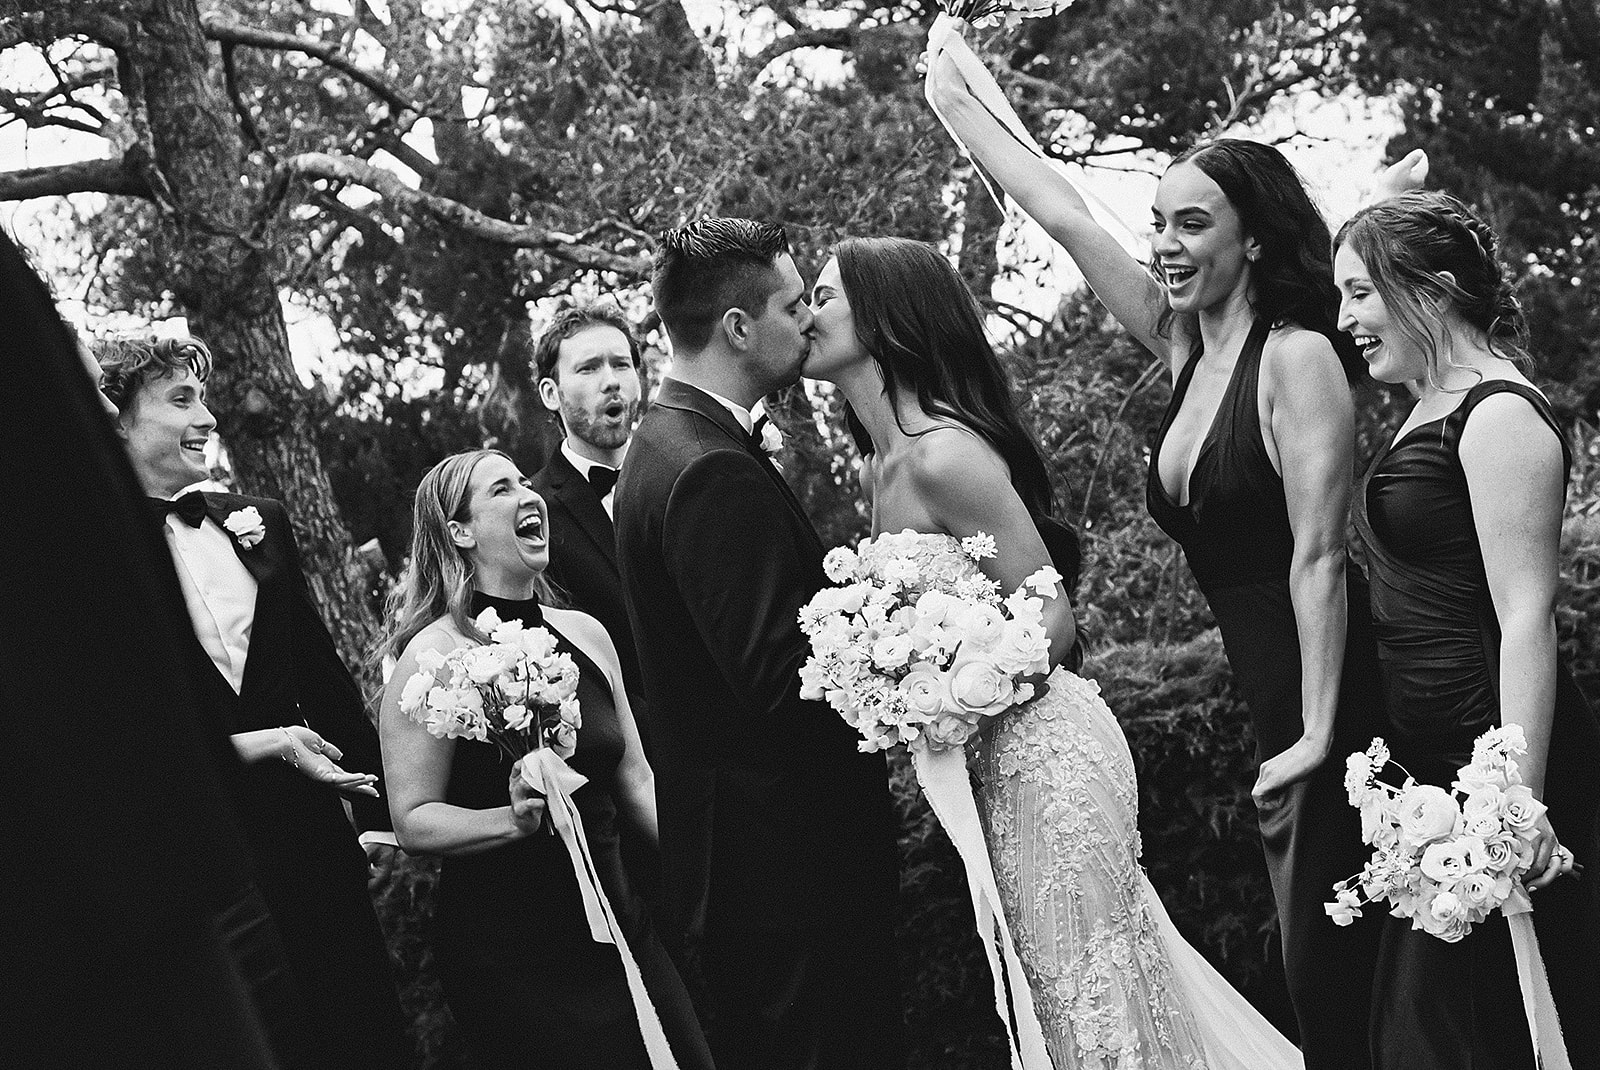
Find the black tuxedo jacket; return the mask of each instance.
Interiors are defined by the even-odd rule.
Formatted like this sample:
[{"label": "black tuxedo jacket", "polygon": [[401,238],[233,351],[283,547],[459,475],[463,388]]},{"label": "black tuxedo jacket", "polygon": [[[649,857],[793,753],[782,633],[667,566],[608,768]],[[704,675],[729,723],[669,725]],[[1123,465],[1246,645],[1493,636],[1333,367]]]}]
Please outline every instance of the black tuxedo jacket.
[{"label": "black tuxedo jacket", "polygon": [[800,700],[798,672],[809,651],[796,612],[827,581],[821,567],[823,548],[790,488],[722,405],[698,389],[668,379],[634,435],[614,500],[620,569],[652,716],[663,869],[664,915],[670,938],[696,945],[707,929],[816,929],[891,916],[898,888],[894,829],[884,757],[859,753],[856,732],[825,704]]},{"label": "black tuxedo jacket", "polygon": [[[305,723],[341,750],[343,769],[382,775],[377,733],[365,715],[361,694],[310,597],[287,513],[279,501],[233,494],[204,492],[208,515],[228,536],[237,556],[257,581],[258,592],[241,690],[236,694],[190,630],[190,656],[196,660],[196,676],[205,683],[204,705],[231,733]],[[238,814],[256,852],[258,870],[271,865],[273,858],[307,851],[348,854],[356,843],[337,791],[314,782],[284,762],[267,760],[243,768]],[[223,525],[228,515],[254,506],[264,520],[265,536],[249,550]],[[349,796],[357,823],[363,830],[391,828],[385,802],[361,796]]]},{"label": "black tuxedo jacket", "polygon": [[648,714],[641,690],[641,677],[619,572],[613,523],[591,485],[558,448],[548,463],[532,479],[533,486],[546,500],[550,517],[548,578],[569,597],[574,607],[599,619],[615,645],[633,712],[643,732],[649,732]]}]

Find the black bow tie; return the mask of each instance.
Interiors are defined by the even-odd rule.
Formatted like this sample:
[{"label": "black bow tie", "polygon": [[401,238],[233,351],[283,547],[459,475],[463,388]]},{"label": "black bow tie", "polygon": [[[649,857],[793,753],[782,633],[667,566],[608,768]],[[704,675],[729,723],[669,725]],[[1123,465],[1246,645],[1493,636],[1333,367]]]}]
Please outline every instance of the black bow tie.
[{"label": "black bow tie", "polygon": [[597,496],[602,499],[613,490],[617,482],[619,474],[618,470],[602,465],[591,465],[586,476]]},{"label": "black bow tie", "polygon": [[159,520],[163,520],[168,513],[174,513],[184,522],[194,528],[200,527],[207,514],[206,503],[200,492],[191,491],[173,500],[152,497],[148,499],[150,507]]}]

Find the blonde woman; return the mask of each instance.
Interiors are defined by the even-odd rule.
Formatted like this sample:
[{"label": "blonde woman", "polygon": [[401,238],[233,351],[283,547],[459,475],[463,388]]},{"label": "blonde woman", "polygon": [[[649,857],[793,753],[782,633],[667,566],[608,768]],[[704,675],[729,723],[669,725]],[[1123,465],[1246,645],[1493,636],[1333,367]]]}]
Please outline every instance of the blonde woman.
[{"label": "blonde woman", "polygon": [[464,644],[485,641],[471,620],[490,606],[504,619],[547,628],[579,666],[582,723],[570,765],[589,780],[574,793],[599,881],[624,930],[679,1067],[709,1070],[710,1060],[686,993],[627,881],[619,856],[617,821],[630,820],[654,843],[657,831],[653,776],[644,758],[611,640],[592,616],[554,606],[543,573],[549,559],[547,506],[513,462],[499,451],[481,450],[446,457],[423,478],[416,494],[411,563],[392,601],[392,631],[382,650],[399,658],[382,703],[380,726],[390,806],[400,846],[410,853],[443,855],[435,952],[447,999],[479,1062],[490,1070],[547,1066],[573,1070],[648,1070],[650,1064],[617,947],[593,940],[567,846],[545,828],[545,804],[492,742],[437,739],[399,710],[400,693],[424,652],[446,653]]}]

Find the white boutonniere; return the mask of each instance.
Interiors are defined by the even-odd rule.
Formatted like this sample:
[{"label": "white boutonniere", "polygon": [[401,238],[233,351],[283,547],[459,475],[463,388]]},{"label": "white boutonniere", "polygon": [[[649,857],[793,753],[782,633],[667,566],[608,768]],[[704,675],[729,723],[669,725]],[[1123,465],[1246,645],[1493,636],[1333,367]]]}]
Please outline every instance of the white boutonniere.
[{"label": "white boutonniere", "polygon": [[257,509],[252,506],[233,511],[225,518],[223,525],[236,539],[243,550],[249,550],[256,546],[264,537],[266,532],[264,521]]},{"label": "white boutonniere", "polygon": [[765,419],[760,430],[760,447],[768,457],[775,457],[782,449],[784,442],[784,436],[780,429],[769,419]]}]

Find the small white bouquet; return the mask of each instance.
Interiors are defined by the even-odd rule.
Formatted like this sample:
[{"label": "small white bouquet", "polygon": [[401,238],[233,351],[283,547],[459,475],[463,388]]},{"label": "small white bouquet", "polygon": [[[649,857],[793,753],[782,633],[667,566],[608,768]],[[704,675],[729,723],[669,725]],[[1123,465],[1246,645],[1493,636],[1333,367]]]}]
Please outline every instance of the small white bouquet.
[{"label": "small white bouquet", "polygon": [[940,0],[940,5],[951,17],[964,20],[975,25],[989,19],[1004,20],[1013,26],[1022,19],[1049,16],[1067,8],[1074,0]]},{"label": "small white bouquet", "polygon": [[960,747],[977,732],[982,720],[1033,697],[1035,688],[1021,678],[1048,671],[1049,639],[1042,620],[1044,598],[1054,598],[1061,575],[1048,566],[1035,573],[1015,592],[1002,600],[996,583],[982,574],[976,563],[996,553],[993,537],[981,533],[963,540],[907,530],[864,540],[853,550],[837,547],[826,556],[823,569],[837,586],[820,590],[799,612],[800,625],[813,650],[800,672],[802,698],[826,700],[862,737],[859,748],[869,753],[922,738],[935,749]]},{"label": "small white bouquet", "polygon": [[473,621],[490,640],[487,644],[466,644],[444,655],[431,651],[419,655],[417,672],[406,682],[400,700],[400,709],[436,737],[492,741],[514,761],[545,746],[565,760],[574,753],[581,718],[576,691],[580,672],[570,656],[557,650],[555,639],[545,627],[528,628],[518,621],[503,621],[491,606]]},{"label": "small white bouquet", "polygon": [[1538,821],[1547,809],[1522,782],[1515,756],[1527,752],[1523,729],[1516,724],[1489,730],[1475,741],[1471,762],[1460,770],[1450,790],[1417,782],[1408,774],[1400,789],[1375,779],[1392,760],[1383,739],[1375,739],[1367,751],[1348,757],[1345,784],[1351,805],[1360,809],[1363,841],[1375,849],[1360,874],[1335,884],[1335,900],[1324,907],[1336,924],[1349,925],[1367,902],[1388,901],[1392,916],[1410,918],[1414,927],[1448,942],[1457,942],[1496,908],[1510,915],[1532,909],[1521,879],[1531,866]]}]

